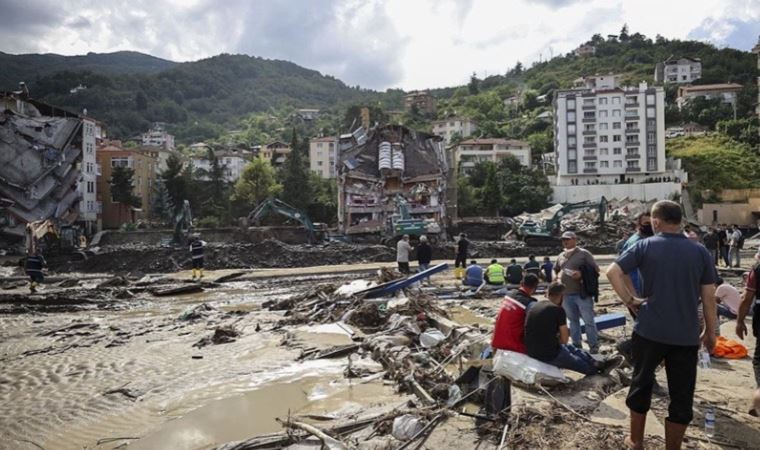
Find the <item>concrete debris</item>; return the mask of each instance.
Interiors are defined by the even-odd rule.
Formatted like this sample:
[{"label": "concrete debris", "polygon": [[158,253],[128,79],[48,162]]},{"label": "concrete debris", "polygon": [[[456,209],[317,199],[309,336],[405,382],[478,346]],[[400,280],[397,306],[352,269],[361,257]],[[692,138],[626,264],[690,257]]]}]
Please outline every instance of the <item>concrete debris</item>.
[{"label": "concrete debris", "polygon": [[240,332],[231,325],[224,326],[220,326],[215,329],[213,335],[205,337],[193,344],[193,347],[201,348],[211,344],[216,345],[233,342],[240,336]]}]

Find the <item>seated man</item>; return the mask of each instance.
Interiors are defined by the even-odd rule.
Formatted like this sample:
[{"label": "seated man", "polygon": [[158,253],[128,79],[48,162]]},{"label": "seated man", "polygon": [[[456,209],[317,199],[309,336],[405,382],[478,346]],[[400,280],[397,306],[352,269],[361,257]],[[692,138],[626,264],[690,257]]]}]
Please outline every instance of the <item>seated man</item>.
[{"label": "seated man", "polygon": [[479,266],[475,260],[472,260],[469,267],[466,269],[465,276],[463,280],[463,285],[478,287],[482,284],[484,280],[484,276],[483,269]]},{"label": "seated man", "polygon": [[507,276],[507,280],[509,284],[520,284],[522,280],[523,274],[523,268],[519,265],[515,259],[512,259],[509,266],[507,267],[506,272]]},{"label": "seated man", "polygon": [[506,296],[497,318],[491,345],[493,349],[509,350],[521,353],[526,353],[526,349],[524,341],[524,328],[526,312],[530,306],[538,301],[532,297],[539,283],[538,277],[532,274],[528,274],[518,289],[512,291]]},{"label": "seated man", "polygon": [[496,259],[493,259],[490,264],[486,270],[485,278],[487,283],[490,285],[503,285],[505,280],[504,271],[504,267],[498,263]]},{"label": "seated man", "polygon": [[733,286],[724,282],[723,278],[718,278],[716,284],[715,298],[717,303],[718,315],[731,319],[736,319],[742,300],[739,291]]},{"label": "seated man", "polygon": [[572,370],[587,375],[595,375],[621,362],[622,358],[618,357],[599,363],[589,353],[568,344],[569,334],[566,315],[562,306],[564,287],[561,283],[552,283],[547,292],[548,300],[541,301],[533,305],[527,313],[525,325],[525,342],[528,356],[560,368]]},{"label": "seated man", "polygon": [[530,255],[528,262],[524,264],[523,268],[525,273],[531,273],[537,276],[540,276],[541,268],[540,270],[540,265],[536,260],[534,255]]}]

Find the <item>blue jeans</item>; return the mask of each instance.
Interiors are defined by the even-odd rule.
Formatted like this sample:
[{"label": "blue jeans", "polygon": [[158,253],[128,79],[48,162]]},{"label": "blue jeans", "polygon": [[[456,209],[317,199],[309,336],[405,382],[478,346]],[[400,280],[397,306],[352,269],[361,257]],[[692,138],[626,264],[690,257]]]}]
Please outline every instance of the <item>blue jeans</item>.
[{"label": "blue jeans", "polygon": [[[417,271],[418,273],[423,272],[429,269],[429,263],[425,264],[421,263],[418,263],[418,269]],[[425,277],[424,279],[430,280],[430,277]]]},{"label": "blue jeans", "polygon": [[730,268],[733,264],[733,267],[740,267],[740,251],[741,250],[736,247],[730,247],[729,252],[729,266]]},{"label": "blue jeans", "polygon": [[587,375],[594,375],[599,373],[596,362],[590,354],[576,347],[568,345],[560,345],[560,350],[558,354],[553,360],[547,363],[563,369],[567,369]]},{"label": "blue jeans", "polygon": [[729,248],[723,245],[720,249],[721,256],[726,267],[730,267],[729,252]]},{"label": "blue jeans", "polygon": [[572,343],[575,347],[582,348],[582,335],[580,323],[580,318],[582,318],[585,324],[585,330],[589,347],[593,350],[598,349],[598,333],[595,322],[594,307],[593,301],[591,297],[583,298],[578,294],[569,294],[564,296],[563,307],[569,321],[569,330]]},{"label": "blue jeans", "polygon": [[717,312],[718,316],[722,316],[727,318],[730,319],[736,319],[737,317],[729,308],[721,304],[717,304]]}]

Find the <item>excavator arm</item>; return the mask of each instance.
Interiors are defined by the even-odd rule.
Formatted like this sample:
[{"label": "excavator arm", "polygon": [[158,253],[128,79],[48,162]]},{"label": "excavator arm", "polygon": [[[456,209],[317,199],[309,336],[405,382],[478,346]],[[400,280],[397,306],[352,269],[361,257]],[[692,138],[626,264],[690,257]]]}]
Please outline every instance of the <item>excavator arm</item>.
[{"label": "excavator arm", "polygon": [[310,218],[302,211],[278,199],[272,198],[268,198],[258,205],[248,216],[248,222],[249,226],[259,223],[261,219],[271,213],[275,213],[286,217],[301,223],[307,231],[310,243],[316,242],[316,228]]}]

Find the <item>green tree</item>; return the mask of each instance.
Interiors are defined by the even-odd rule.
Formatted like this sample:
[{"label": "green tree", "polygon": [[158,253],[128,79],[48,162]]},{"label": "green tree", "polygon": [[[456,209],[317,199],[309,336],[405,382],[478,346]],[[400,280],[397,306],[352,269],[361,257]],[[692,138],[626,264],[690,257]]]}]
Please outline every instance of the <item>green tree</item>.
[{"label": "green tree", "polygon": [[282,190],[282,186],[276,180],[276,176],[275,171],[270,162],[261,158],[255,158],[253,161],[246,165],[241,176],[234,185],[232,200],[235,207],[235,211],[242,215],[246,215],[260,203],[267,198],[279,196]]},{"label": "green tree", "polygon": [[464,176],[459,176],[457,179],[457,208],[459,217],[468,217],[477,216],[479,212],[479,205],[477,201],[475,189],[470,183],[471,178]]},{"label": "green tree", "polygon": [[528,136],[527,140],[531,148],[531,157],[534,162],[540,161],[542,155],[546,153],[551,153],[553,150],[553,140],[551,130],[540,133],[534,133]]},{"label": "green tree", "polygon": [[526,212],[536,212],[547,207],[552,191],[548,178],[538,169],[530,169],[524,166],[514,157],[508,156],[500,162],[496,173],[500,191],[503,197],[501,212],[508,216],[513,216]]},{"label": "green tree", "polygon": [[314,199],[308,206],[306,211],[311,220],[315,222],[320,222],[332,225],[337,222],[337,199],[338,195],[337,188],[337,181],[334,179],[323,179],[318,174],[311,172],[309,175],[310,179],[309,181],[314,191]]},{"label": "green tree", "polygon": [[487,165],[486,177],[483,186],[480,190],[480,204],[482,205],[482,209],[486,214],[496,216],[503,203],[503,196],[497,178],[496,167],[493,165]]},{"label": "green tree", "polygon": [[476,73],[473,72],[470,79],[468,86],[468,91],[470,95],[477,95],[480,91],[479,85],[481,81],[477,78]]},{"label": "green tree", "polygon": [[209,147],[206,158],[209,162],[209,169],[198,169],[195,183],[203,187],[198,192],[197,199],[200,206],[199,217],[215,217],[219,223],[227,223],[230,217],[229,202],[229,186],[225,179],[225,167],[220,162],[213,150]]},{"label": "green tree", "polygon": [[752,117],[750,118],[741,118],[734,120],[722,120],[716,123],[716,130],[739,142],[747,144],[754,148],[760,145],[760,135],[758,135],[758,117]]},{"label": "green tree", "polygon": [[113,168],[109,182],[113,201],[119,203],[119,216],[121,219],[123,211],[129,211],[130,206],[136,208],[141,206],[141,198],[133,193],[134,174],[134,170],[130,168],[118,166]]},{"label": "green tree", "polygon": [[167,168],[161,172],[160,177],[167,190],[172,212],[172,216],[177,214],[182,207],[183,201],[189,197],[189,191],[190,187],[187,179],[188,177],[186,172],[183,168],[182,160],[176,154],[172,154],[167,160]]},{"label": "green tree", "polygon": [[172,220],[172,209],[168,191],[162,178],[158,177],[155,181],[153,188],[152,202],[150,206],[151,214],[154,219],[169,225]]},{"label": "green tree", "polygon": [[295,128],[293,129],[291,140],[291,151],[286,160],[280,172],[280,180],[283,187],[281,199],[287,203],[297,208],[305,211],[308,207],[313,198],[313,190],[310,182],[309,171],[306,158],[304,158],[308,142],[299,142]]}]

